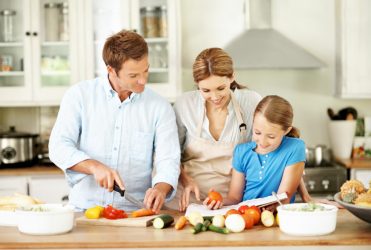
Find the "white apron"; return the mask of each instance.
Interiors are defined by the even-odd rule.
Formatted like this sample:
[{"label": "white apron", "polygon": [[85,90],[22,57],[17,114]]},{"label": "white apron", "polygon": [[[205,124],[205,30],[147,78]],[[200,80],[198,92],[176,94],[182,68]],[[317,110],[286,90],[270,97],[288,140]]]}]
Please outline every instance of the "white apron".
[{"label": "white apron", "polygon": [[[240,131],[240,138],[238,142],[230,142],[232,143],[213,141],[201,138],[202,125],[205,118],[206,108],[204,110],[203,115],[197,126],[196,135],[190,138],[187,146],[184,151],[183,156],[182,163],[185,173],[191,177],[199,187],[200,192],[201,202],[205,199],[210,188],[212,188],[221,193],[224,198],[228,192],[231,178],[232,168],[231,162],[235,146],[239,143],[243,143],[247,138],[246,124],[243,121],[241,109],[232,91],[231,92],[231,99],[234,111],[236,115]],[[173,209],[179,209],[178,204],[184,189],[180,182],[179,182],[176,196],[172,201],[166,204],[166,207]],[[196,200],[194,193],[191,193],[190,199],[190,203],[201,203]]]}]

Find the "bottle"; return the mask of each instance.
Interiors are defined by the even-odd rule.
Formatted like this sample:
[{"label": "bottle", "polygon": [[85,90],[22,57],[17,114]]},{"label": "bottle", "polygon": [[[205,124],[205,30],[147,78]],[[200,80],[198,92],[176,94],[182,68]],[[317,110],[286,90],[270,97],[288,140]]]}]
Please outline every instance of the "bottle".
[{"label": "bottle", "polygon": [[162,37],[167,37],[167,6],[164,5],[159,8],[159,36]]},{"label": "bottle", "polygon": [[1,38],[0,38],[2,42],[12,42],[15,40],[14,37],[14,19],[16,12],[17,11],[11,10],[2,10],[1,12],[0,10],[1,32]]},{"label": "bottle", "polygon": [[60,30],[60,40],[63,41],[68,41],[69,39],[69,9],[68,4],[69,3],[65,2],[61,4],[60,5]]},{"label": "bottle", "polygon": [[59,9],[60,4],[54,3],[46,3],[44,4],[45,12],[45,41],[58,41],[59,39],[59,13],[60,13]]},{"label": "bottle", "polygon": [[158,14],[159,14],[156,8],[156,7],[151,6],[147,6],[140,9],[141,15],[141,27],[143,35],[145,38],[158,37],[159,35],[159,30],[158,26],[159,18]]}]

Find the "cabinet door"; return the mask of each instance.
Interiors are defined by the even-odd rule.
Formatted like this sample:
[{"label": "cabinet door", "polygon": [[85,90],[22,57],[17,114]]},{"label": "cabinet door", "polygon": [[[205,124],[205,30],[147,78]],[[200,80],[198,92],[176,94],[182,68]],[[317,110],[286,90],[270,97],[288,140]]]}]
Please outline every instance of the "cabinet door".
[{"label": "cabinet door", "polygon": [[64,93],[67,88],[79,80],[78,43],[78,11],[78,1],[68,0],[60,0],[56,1],[44,0],[32,1],[31,11],[33,17],[31,18],[32,26],[32,60],[31,58],[33,76],[32,79],[33,84],[34,102],[42,104],[59,104]]},{"label": "cabinet door", "polygon": [[15,0],[11,1],[0,1],[0,8],[1,12],[0,17],[0,97],[0,104],[7,104],[22,101],[32,101],[32,91],[31,70],[30,65],[28,62],[29,58],[28,54],[31,50],[30,45],[31,33],[29,32],[31,28],[30,23],[30,15],[29,8],[30,4],[29,0]]},{"label": "cabinet door", "polygon": [[25,177],[5,176],[1,177],[0,178],[0,196],[11,196],[15,194],[13,193],[19,193],[25,195],[29,194],[28,193],[28,189],[27,178]]},{"label": "cabinet door", "polygon": [[336,1],[340,5],[338,9],[339,13],[339,21],[340,27],[338,27],[339,35],[337,39],[338,41],[337,83],[337,95],[344,98],[371,98],[371,45],[371,18],[369,11],[371,8],[371,1],[367,0],[359,0],[357,1],[349,0]]},{"label": "cabinet door", "polygon": [[63,203],[67,202],[69,191],[69,187],[63,175],[59,176],[32,176],[29,180],[29,190],[30,196],[34,197],[46,203]]},{"label": "cabinet door", "polygon": [[106,38],[110,35],[122,29],[128,29],[135,30],[145,38],[148,44],[149,50],[149,54],[150,72],[147,86],[170,100],[174,100],[180,92],[180,27],[179,0],[112,0],[103,2],[98,0],[86,0],[86,9],[89,13],[87,28],[90,32],[87,37],[92,38],[87,43],[87,49],[94,52],[86,54],[87,62],[95,62],[91,64],[91,68],[87,70],[88,78],[107,75],[107,71],[101,56],[104,43]]},{"label": "cabinet door", "polygon": [[355,168],[351,169],[351,179],[355,179],[361,181],[364,185],[366,188],[370,188],[371,182],[371,168],[369,169],[353,169]]}]

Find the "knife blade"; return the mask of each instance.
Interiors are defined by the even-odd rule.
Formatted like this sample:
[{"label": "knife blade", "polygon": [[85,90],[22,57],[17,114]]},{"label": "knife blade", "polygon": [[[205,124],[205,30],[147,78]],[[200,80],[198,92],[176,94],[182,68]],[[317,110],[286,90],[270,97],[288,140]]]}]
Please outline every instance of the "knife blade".
[{"label": "knife blade", "polygon": [[138,200],[129,194],[127,192],[125,195],[125,190],[123,190],[119,187],[117,183],[115,181],[113,189],[117,192],[120,193],[121,197],[123,197],[128,201],[140,208],[145,208],[144,203]]}]

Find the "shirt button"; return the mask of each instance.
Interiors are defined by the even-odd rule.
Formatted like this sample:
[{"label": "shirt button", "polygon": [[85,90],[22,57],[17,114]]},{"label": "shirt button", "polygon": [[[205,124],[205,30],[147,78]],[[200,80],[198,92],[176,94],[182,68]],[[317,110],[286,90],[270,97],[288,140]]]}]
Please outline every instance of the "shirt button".
[{"label": "shirt button", "polygon": [[264,169],[264,166],[262,166],[262,169]]},{"label": "shirt button", "polygon": [[262,162],[265,163],[265,161]]},{"label": "shirt button", "polygon": [[117,147],[114,147],[114,151],[118,150],[117,149]]},{"label": "shirt button", "polygon": [[264,156],[268,157],[268,153],[267,155]]},{"label": "shirt button", "polygon": [[260,175],[259,179],[261,180],[262,178]]},{"label": "shirt button", "polygon": [[119,126],[114,127],[117,129],[119,129]]}]

